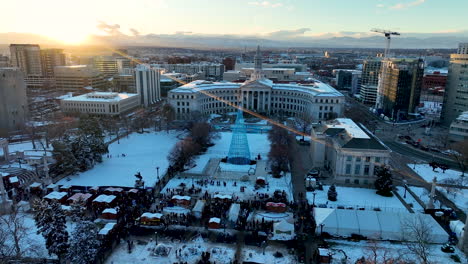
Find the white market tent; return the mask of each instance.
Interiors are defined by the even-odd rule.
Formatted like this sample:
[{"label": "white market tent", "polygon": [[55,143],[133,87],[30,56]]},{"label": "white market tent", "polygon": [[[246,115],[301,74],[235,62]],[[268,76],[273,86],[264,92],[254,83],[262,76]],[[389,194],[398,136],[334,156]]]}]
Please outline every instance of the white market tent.
[{"label": "white market tent", "polygon": [[228,214],[228,218],[231,223],[236,223],[238,219],[240,210],[240,204],[236,203],[232,203],[234,204],[231,204]]},{"label": "white market tent", "polygon": [[205,201],[203,200],[197,200],[197,201],[192,211],[194,215],[197,219],[201,219],[202,215],[205,205]]},{"label": "white market tent", "polygon": [[[321,224],[323,224],[323,232],[326,232],[333,236],[344,237],[348,237],[352,234],[358,234],[370,238],[382,240],[394,240],[399,241],[403,240],[406,227],[404,223],[413,222],[419,220],[431,227],[432,243],[445,243],[448,239],[448,235],[445,231],[430,215],[405,212],[389,212],[375,211],[353,210],[322,208],[314,208],[315,218],[317,226],[316,233],[320,235],[321,229]],[[407,234],[405,238],[411,241],[411,236]]]}]

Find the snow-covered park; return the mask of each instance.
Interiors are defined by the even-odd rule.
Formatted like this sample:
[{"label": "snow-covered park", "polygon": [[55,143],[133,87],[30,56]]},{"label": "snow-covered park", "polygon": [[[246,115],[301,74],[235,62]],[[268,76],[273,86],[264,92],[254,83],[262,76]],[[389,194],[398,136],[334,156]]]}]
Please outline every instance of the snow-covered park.
[{"label": "snow-covered park", "polygon": [[[337,201],[333,202],[328,200],[327,191],[328,193],[329,186],[323,186],[324,191],[316,190],[315,203],[318,207],[322,205],[331,208],[336,208],[342,206],[346,208],[351,207],[354,209],[363,208],[367,210],[372,210],[375,208],[379,208],[383,211],[395,211],[406,210],[405,206],[400,201],[397,197],[384,197],[377,194],[375,189],[371,189],[347,187],[336,186],[336,190],[338,194]],[[307,199],[310,205],[313,203],[313,192],[307,192]]]},{"label": "snow-covered park", "polygon": [[[57,184],[69,185],[92,186],[124,186],[133,187],[135,183],[135,179],[134,175],[140,171],[146,186],[153,186],[157,179],[157,174],[156,167],[159,167],[159,173],[161,177],[166,172],[168,165],[167,155],[179,139],[177,137],[178,133],[172,131],[168,133],[164,132],[138,134],[134,133],[127,138],[121,139],[119,145],[116,141],[109,146],[109,157],[103,155],[103,162],[96,165],[93,169],[61,180]],[[125,157],[121,156],[125,153]]]},{"label": "snow-covered park", "polygon": [[[232,134],[231,132],[219,132],[219,138],[214,141],[214,146],[208,148],[207,152],[201,155],[196,158],[196,166],[188,171],[186,172],[193,173],[202,173],[205,167],[211,158],[225,158],[228,154],[231,142]],[[248,133],[247,136],[248,141],[250,153],[252,158],[256,157],[259,153],[265,159],[270,149],[270,143],[267,137],[267,134],[256,134]]]}]

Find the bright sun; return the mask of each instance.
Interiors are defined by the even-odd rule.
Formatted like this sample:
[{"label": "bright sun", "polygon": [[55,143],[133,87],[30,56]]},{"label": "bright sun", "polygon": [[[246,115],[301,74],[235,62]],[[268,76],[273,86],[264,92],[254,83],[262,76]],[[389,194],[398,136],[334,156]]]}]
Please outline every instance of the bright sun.
[{"label": "bright sun", "polygon": [[74,32],[67,32],[69,33],[53,36],[53,38],[65,44],[70,45],[77,45],[81,44],[86,40],[87,36],[86,34],[81,34]]}]

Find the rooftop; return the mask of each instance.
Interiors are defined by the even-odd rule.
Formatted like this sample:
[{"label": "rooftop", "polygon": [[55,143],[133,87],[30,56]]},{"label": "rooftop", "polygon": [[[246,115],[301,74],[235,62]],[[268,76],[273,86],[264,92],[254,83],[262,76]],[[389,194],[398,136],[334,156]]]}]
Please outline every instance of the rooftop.
[{"label": "rooftop", "polygon": [[116,102],[127,99],[133,97],[138,96],[138,94],[126,93],[101,92],[91,92],[93,93],[89,93],[81,95],[62,99],[64,101],[76,101],[83,102],[81,101],[100,102]]}]

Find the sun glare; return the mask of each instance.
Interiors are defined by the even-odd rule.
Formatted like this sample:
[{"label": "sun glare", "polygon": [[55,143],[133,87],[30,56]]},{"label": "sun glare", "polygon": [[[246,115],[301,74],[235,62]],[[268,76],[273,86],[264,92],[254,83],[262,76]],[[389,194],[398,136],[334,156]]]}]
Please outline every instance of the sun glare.
[{"label": "sun glare", "polygon": [[87,37],[87,35],[85,34],[79,34],[75,32],[70,32],[66,34],[62,34],[53,36],[53,38],[63,43],[63,44],[72,45],[78,45],[84,43]]}]

